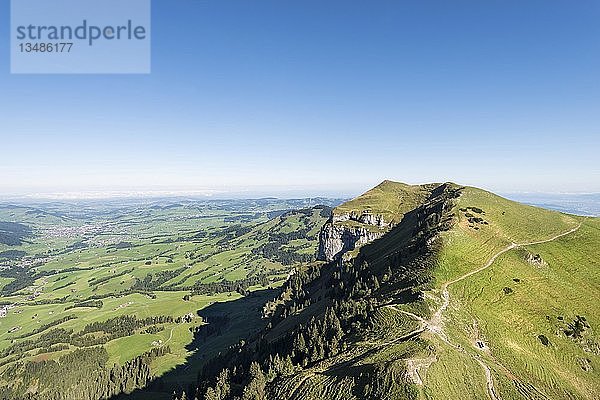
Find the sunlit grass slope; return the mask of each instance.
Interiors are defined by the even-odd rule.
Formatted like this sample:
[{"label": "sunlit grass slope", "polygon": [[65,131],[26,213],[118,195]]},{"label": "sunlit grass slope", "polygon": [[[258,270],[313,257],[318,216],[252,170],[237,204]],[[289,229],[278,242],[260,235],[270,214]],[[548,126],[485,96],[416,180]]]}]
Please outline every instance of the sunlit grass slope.
[{"label": "sunlit grass slope", "polygon": [[[457,222],[452,230],[443,234],[443,242],[434,276],[437,287],[484,266],[491,257],[512,243],[520,245],[499,256],[489,268],[450,285],[450,306],[445,315],[445,329],[454,343],[459,344],[467,355],[481,357],[491,368],[496,392],[501,399],[539,398],[544,399],[600,399],[600,314],[598,307],[600,297],[600,220],[579,217],[519,204],[476,188],[465,188],[456,207]],[[437,361],[429,368],[423,393],[430,398],[461,398],[460,393],[471,393],[474,385],[485,388],[484,371],[472,357],[465,357],[460,361],[460,352],[437,339]],[[548,240],[581,224],[581,229],[550,242],[532,245],[526,243]],[[578,316],[584,317],[580,334],[570,334]],[[478,373],[479,378],[472,380],[460,372],[466,369]],[[475,345],[478,340],[486,344],[482,351]]]},{"label": "sunlit grass slope", "polygon": [[405,213],[413,209],[424,202],[430,194],[432,189],[439,185],[438,184],[412,185],[386,180],[377,186],[361,195],[339,206],[334,209],[334,214],[348,214],[355,213],[360,215],[363,211],[367,211],[373,214],[382,215],[386,222],[398,223],[402,218]]}]

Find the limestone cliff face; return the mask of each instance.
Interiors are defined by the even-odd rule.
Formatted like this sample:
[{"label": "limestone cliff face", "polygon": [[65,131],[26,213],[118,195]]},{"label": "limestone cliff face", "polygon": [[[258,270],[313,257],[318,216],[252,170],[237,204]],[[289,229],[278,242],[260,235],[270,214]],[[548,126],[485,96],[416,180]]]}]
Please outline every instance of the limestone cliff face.
[{"label": "limestone cliff face", "polygon": [[381,215],[373,214],[369,212],[364,212],[359,214],[355,213],[333,214],[331,221],[334,223],[338,222],[353,221],[382,228],[390,227],[392,225],[385,221]]},{"label": "limestone cliff face", "polygon": [[379,238],[385,234],[392,225],[385,221],[381,215],[371,214],[366,212],[361,214],[354,213],[348,214],[333,214],[328,221],[322,228],[320,233],[318,259],[325,261],[332,261],[338,259],[345,253]]},{"label": "limestone cliff face", "polygon": [[445,226],[448,221],[442,220],[452,207],[453,199],[459,196],[460,190],[451,183],[411,186],[385,181],[376,188],[357,198],[335,209],[332,215],[322,228],[320,234],[318,259],[329,262],[340,259],[346,253],[380,238],[402,223],[405,216],[409,215],[416,220],[415,234],[421,230],[432,234],[425,241],[434,241],[433,236],[440,226]]}]

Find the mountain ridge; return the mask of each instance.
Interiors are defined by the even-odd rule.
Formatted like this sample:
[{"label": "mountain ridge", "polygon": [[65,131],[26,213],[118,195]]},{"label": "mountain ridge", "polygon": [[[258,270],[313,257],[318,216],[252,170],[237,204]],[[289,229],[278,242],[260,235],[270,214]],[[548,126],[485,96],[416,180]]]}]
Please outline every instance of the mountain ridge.
[{"label": "mountain ridge", "polygon": [[438,184],[409,185],[404,183],[386,180],[365,193],[339,206],[335,207],[330,218],[322,228],[320,236],[318,258],[324,261],[332,261],[341,257],[348,252],[352,252],[359,247],[383,236],[401,221],[406,213],[412,210],[431,196],[434,191],[445,185],[454,185],[450,183]]},{"label": "mountain ridge", "polygon": [[[321,241],[319,253],[329,262],[314,265],[293,275],[270,306],[269,326],[259,337],[223,356],[221,364],[231,380],[212,381],[216,386],[201,386],[196,395],[207,399],[223,385],[230,385],[225,399],[248,396],[257,389],[264,398],[310,399],[483,398],[547,392],[558,398],[593,398],[599,389],[592,376],[576,374],[586,381],[585,390],[574,387],[564,377],[559,386],[548,386],[517,363],[512,365],[504,356],[504,341],[491,337],[496,331],[484,325],[485,319],[474,317],[470,328],[461,322],[472,301],[453,292],[444,281],[460,285],[503,265],[507,256],[555,241],[567,240],[588,222],[577,217],[519,204],[479,189],[449,183],[412,186],[386,180],[372,190],[335,208],[331,217],[321,230],[320,239],[325,242],[339,239],[350,230],[364,235],[367,230],[363,225],[377,226],[376,234],[363,240],[353,237],[327,254]],[[513,285],[527,285],[530,281],[516,278],[500,290],[501,302],[511,300],[512,296],[532,296]],[[541,274],[545,271],[533,271],[523,255],[519,262],[524,274]],[[529,343],[528,334],[517,337],[520,344],[524,339],[529,347],[545,346],[540,339]],[[593,353],[584,358],[592,370],[598,359]],[[217,373],[208,366],[201,377],[211,383],[210,376]],[[573,373],[582,358],[574,357],[567,369]],[[597,337],[588,328],[586,340],[597,346]],[[331,231],[341,226],[342,234],[332,239]],[[556,374],[561,369],[553,364],[546,373]],[[523,307],[534,319],[539,312]],[[449,369],[458,371],[455,378],[444,372]],[[393,207],[393,198],[407,203]],[[586,313],[596,325],[597,316],[590,313]],[[535,325],[541,338],[544,327]],[[394,222],[382,227],[381,220]],[[491,312],[488,305],[479,312]],[[513,240],[524,244],[512,247]],[[472,338],[474,326],[479,333]],[[596,218],[589,226],[599,224]]]}]

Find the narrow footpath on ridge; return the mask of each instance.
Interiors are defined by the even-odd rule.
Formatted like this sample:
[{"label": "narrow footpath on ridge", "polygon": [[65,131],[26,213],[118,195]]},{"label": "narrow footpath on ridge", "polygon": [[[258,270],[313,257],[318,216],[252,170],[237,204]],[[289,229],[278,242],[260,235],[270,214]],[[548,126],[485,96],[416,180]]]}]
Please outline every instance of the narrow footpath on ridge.
[{"label": "narrow footpath on ridge", "polygon": [[[489,268],[495,261],[498,257],[515,248],[546,243],[553,241],[577,231],[583,223],[583,221],[575,227],[565,232],[556,235],[548,239],[523,243],[511,243],[496,253],[481,267],[465,274],[453,280],[444,283],[441,288],[441,297],[442,303],[429,320],[426,320],[412,313],[396,309],[398,311],[418,320],[422,325],[418,330],[427,330],[438,336],[443,342],[462,352],[466,352],[461,346],[451,343],[444,329],[443,314],[448,308],[450,301],[449,286],[459,282]],[[481,357],[477,356],[471,355],[482,367],[485,373],[487,390],[489,395],[492,400],[501,400],[496,392],[490,368]],[[422,379],[417,371],[408,371],[415,382],[422,383]],[[428,358],[423,360],[408,360],[408,365],[419,365],[419,361],[429,360]]]}]

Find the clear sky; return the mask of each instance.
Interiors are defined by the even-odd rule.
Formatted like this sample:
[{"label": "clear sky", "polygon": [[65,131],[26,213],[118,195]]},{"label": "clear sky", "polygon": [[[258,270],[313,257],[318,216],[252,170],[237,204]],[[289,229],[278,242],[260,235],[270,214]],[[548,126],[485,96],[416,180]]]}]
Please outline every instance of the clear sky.
[{"label": "clear sky", "polygon": [[244,1],[154,0],[153,9],[151,75],[9,75],[9,1],[0,1],[0,193],[94,190],[184,190],[294,187],[298,190],[361,191],[387,178],[412,183],[449,180],[499,191],[600,192],[600,1],[478,1]]}]

